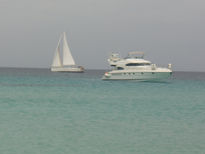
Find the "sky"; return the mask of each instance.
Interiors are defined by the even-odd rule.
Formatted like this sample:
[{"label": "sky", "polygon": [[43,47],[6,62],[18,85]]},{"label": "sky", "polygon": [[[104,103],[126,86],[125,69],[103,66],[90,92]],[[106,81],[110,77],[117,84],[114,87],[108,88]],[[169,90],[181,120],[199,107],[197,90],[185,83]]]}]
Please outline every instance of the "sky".
[{"label": "sky", "polygon": [[52,62],[54,53],[56,47],[61,33],[66,31],[69,46],[76,63],[83,66],[87,69],[109,69],[107,58],[111,52],[118,52],[123,58],[131,51],[143,51],[145,54],[145,58],[160,66],[167,66],[168,63],[172,63],[173,71],[205,71],[205,0],[17,0],[0,0],[0,67],[21,67],[44,68],[49,68]]}]

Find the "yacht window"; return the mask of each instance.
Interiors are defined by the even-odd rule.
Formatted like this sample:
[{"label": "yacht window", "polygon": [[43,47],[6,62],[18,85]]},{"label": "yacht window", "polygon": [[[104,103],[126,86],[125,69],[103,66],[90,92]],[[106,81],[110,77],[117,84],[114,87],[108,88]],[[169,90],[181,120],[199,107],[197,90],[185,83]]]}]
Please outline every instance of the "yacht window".
[{"label": "yacht window", "polygon": [[119,70],[123,70],[125,68],[119,67],[116,68]]},{"label": "yacht window", "polygon": [[126,64],[126,66],[146,66],[151,64],[149,63],[130,63]]}]

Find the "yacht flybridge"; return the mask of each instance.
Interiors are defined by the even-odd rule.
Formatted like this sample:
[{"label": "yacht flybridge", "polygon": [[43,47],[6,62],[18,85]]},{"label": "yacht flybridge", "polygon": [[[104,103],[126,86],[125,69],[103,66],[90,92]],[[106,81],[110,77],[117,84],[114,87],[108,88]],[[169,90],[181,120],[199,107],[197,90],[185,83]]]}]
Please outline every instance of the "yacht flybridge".
[{"label": "yacht flybridge", "polygon": [[119,54],[115,53],[112,53],[110,57],[109,56],[108,61],[111,67],[113,67],[112,71],[108,72],[106,72],[102,78],[104,80],[150,80],[155,80],[166,79],[170,77],[172,73],[171,66],[171,64],[168,64],[168,68],[165,68],[157,67],[156,64],[153,64],[149,61],[144,59],[144,53],[142,52],[129,52],[127,57],[125,58],[120,58]]},{"label": "yacht flybridge", "polygon": [[[51,71],[54,72],[84,72],[84,68],[82,66],[78,66],[76,65],[72,55],[70,51],[69,46],[68,46],[65,32],[64,31],[63,35],[61,35],[56,49],[53,61],[51,68]],[[60,54],[60,44],[62,40],[63,38],[62,49],[63,47],[63,62],[61,61]]]}]

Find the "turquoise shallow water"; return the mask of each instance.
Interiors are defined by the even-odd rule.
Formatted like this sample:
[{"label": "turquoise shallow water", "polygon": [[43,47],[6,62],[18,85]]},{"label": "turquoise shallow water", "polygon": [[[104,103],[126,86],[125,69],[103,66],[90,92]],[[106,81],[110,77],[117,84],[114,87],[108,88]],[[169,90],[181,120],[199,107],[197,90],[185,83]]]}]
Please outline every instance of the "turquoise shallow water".
[{"label": "turquoise shallow water", "polygon": [[69,154],[73,153],[78,154],[104,153],[121,154],[134,154],[138,153],[147,154],[188,154],[205,153],[205,73],[195,73],[177,72],[173,74],[173,78],[167,82],[156,83],[152,82],[118,81],[102,81],[101,78],[103,71],[90,70],[82,74],[52,73],[48,70],[44,69],[2,69],[0,71],[0,154]]}]

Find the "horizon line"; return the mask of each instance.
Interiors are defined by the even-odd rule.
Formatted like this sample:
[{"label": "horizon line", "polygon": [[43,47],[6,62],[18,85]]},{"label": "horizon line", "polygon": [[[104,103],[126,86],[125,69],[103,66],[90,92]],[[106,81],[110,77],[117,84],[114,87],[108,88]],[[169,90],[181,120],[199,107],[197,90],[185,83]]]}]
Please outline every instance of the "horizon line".
[{"label": "horizon line", "polygon": [[[0,69],[8,68],[9,69],[51,69],[48,67],[15,67],[11,66],[13,67],[9,66],[0,66]],[[188,72],[201,73],[205,73],[205,71],[193,71],[189,70],[191,71],[179,70],[174,71],[172,72]],[[110,70],[110,69],[96,68],[88,68],[86,69],[84,70]]]}]

